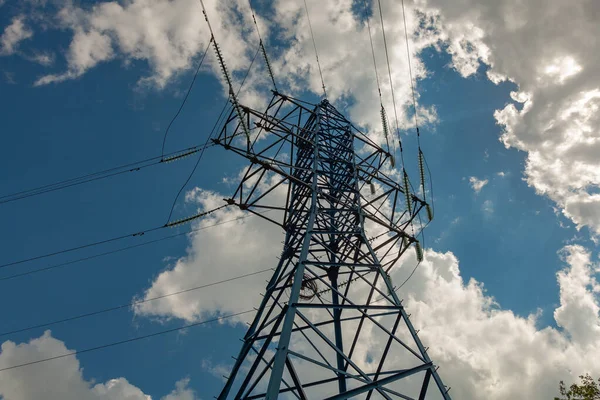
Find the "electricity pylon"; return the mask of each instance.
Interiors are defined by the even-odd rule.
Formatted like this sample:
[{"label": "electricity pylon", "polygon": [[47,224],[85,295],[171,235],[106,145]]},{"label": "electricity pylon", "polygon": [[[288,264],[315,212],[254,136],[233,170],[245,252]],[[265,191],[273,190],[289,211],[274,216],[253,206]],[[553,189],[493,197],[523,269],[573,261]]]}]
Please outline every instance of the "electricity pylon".
[{"label": "electricity pylon", "polygon": [[[300,399],[393,398],[411,399],[450,398],[390,280],[389,271],[409,247],[415,247],[418,260],[422,259],[422,249],[412,230],[420,212],[430,206],[413,193],[405,170],[396,170],[394,157],[357,129],[326,100],[314,105],[274,92],[273,98],[263,112],[235,103],[214,143],[247,158],[250,162],[233,196],[225,201],[281,226],[285,233],[283,251],[253,321],[243,339],[243,345],[218,399],[257,399],[296,398]],[[285,205],[268,203],[269,196],[278,191],[286,193]],[[366,237],[365,225],[372,237]]]}]

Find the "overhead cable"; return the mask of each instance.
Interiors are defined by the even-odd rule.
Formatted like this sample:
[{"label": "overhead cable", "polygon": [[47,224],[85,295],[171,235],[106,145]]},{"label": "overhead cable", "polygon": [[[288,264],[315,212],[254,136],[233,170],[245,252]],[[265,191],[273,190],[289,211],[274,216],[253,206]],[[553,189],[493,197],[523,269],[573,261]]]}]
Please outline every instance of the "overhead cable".
[{"label": "overhead cable", "polygon": [[249,5],[252,15],[252,16],[259,40],[260,46],[263,56],[265,60],[265,64],[266,66],[272,82],[274,90],[278,91],[274,76],[268,56],[261,36],[259,27],[256,18],[255,13],[250,0],[248,0]]},{"label": "overhead cable", "polygon": [[[160,226],[137,232],[119,236],[74,247],[40,255],[7,263],[1,264],[0,269],[28,262],[75,251],[108,243],[128,238],[145,235],[145,234],[175,225],[175,223],[167,224]],[[179,225],[209,214],[221,208],[223,206],[203,212],[187,218],[183,221],[176,223]]]},{"label": "overhead cable", "polygon": [[306,0],[304,0],[304,5],[308,22],[311,36],[313,45],[315,52],[316,60],[322,85],[322,89],[324,94],[324,97],[327,98],[326,88],[324,82],[323,76],[320,63],[316,44],[313,31],[311,22],[308,8]]},{"label": "overhead cable", "polygon": [[240,122],[241,127],[247,138],[248,152],[250,149],[250,133],[245,121],[236,95],[233,89],[232,81],[219,46],[215,38],[203,0],[200,0],[202,11],[210,31],[213,45],[220,66],[229,90],[230,99],[232,103]]},{"label": "overhead cable", "polygon": [[[152,244],[201,231],[233,222],[249,218],[256,215],[251,213],[243,216],[196,228],[187,231],[174,234],[140,243],[135,244],[81,258],[48,266],[2,277],[0,277],[0,282],[3,281],[17,278],[56,269],[97,258]],[[266,210],[257,214],[264,214],[272,210]]]},{"label": "overhead cable", "polygon": [[57,324],[71,321],[93,316],[122,309],[132,307],[152,301],[161,299],[194,291],[222,284],[256,275],[273,270],[269,268],[261,270],[210,283],[154,297],[141,300],[135,301],[120,305],[77,315],[44,323],[39,324],[4,332],[0,332],[0,337],[32,330],[34,329],[52,326]]},{"label": "overhead cable", "polygon": [[377,87],[380,103],[380,111],[384,136],[386,141],[386,145],[388,153],[390,152],[388,135],[389,137],[389,132],[386,113],[383,104],[382,94],[381,89],[377,67],[375,52],[372,36],[370,22],[370,17],[368,13],[369,10],[367,1],[364,0],[364,11],[367,27],[371,49],[372,57],[376,80]]},{"label": "overhead cable", "polygon": [[[195,172],[199,164],[202,159],[204,152],[204,150],[200,152],[200,153],[196,162],[194,166],[190,172],[185,182],[183,183],[173,201],[169,214],[167,221],[167,225],[169,224],[176,204],[181,194],[191,179]],[[207,147],[213,136],[216,132],[216,129],[220,124],[221,119],[227,107],[229,101],[229,97],[225,103],[209,135],[206,140],[204,146]],[[259,52],[260,48],[258,48],[236,93],[237,96],[242,89],[250,72]]]},{"label": "overhead cable", "polygon": [[189,96],[193,87],[201,67],[207,54],[211,44],[213,38],[211,37],[205,50],[202,56],[188,88],[187,92],[178,110],[169,123],[166,130],[164,135],[163,140],[161,151],[161,157],[164,157],[164,152],[167,136],[171,127],[174,122],[178,117],[186,103]]},{"label": "overhead cable", "polygon": [[402,8],[404,27],[406,45],[408,65],[409,69],[409,74],[411,87],[413,104],[414,112],[414,117],[417,136],[417,139],[419,143],[419,149],[420,147],[420,135],[418,122],[417,109],[416,98],[412,70],[410,52],[407,26],[405,9],[404,0],[400,3],[402,4]]},{"label": "overhead cable", "polygon": [[381,0],[378,0],[378,4],[380,17],[382,28],[382,32],[387,65],[391,93],[394,111],[396,129],[396,133],[401,159],[403,170],[404,168],[404,161],[402,144],[400,135],[398,117],[392,76],[391,72],[391,68],[388,49],[384,23],[383,12],[381,2]]},{"label": "overhead cable", "polygon": [[40,359],[24,363],[12,365],[7,367],[0,368],[0,372],[20,368],[31,365],[38,364],[54,360],[86,353],[108,348],[141,340],[166,334],[184,330],[189,328],[207,324],[210,323],[217,322],[253,312],[255,310],[247,310],[244,311],[219,317],[188,324],[178,327],[164,330],[119,341],[109,343],[76,351],[69,352],[50,357]]},{"label": "overhead cable", "polygon": [[161,156],[157,156],[134,162],[125,164],[77,177],[59,181],[38,187],[9,194],[0,196],[0,204],[8,203],[14,201],[55,191],[78,185],[111,177],[127,173],[135,172],[155,165],[177,161],[201,151],[206,148],[214,146],[213,142],[191,147],[184,149],[171,152]]}]

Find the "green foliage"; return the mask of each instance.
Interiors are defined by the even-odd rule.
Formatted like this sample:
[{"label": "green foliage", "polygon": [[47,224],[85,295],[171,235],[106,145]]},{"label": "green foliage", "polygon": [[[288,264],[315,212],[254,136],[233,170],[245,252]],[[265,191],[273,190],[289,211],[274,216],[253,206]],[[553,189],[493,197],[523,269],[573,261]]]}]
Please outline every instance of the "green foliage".
[{"label": "green foliage", "polygon": [[[600,387],[592,378],[589,374],[584,375],[586,376],[580,375],[581,384],[573,384],[567,389],[563,381],[560,381],[559,390],[562,397],[555,397],[554,400],[600,400]],[[600,379],[598,381],[600,384]]]}]

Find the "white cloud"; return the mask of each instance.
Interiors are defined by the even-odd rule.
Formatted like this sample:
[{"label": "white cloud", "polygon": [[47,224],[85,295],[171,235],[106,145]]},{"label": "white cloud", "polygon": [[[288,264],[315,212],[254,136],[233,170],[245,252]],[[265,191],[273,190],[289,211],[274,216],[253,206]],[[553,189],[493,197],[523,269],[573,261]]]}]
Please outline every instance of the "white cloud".
[{"label": "white cloud", "polygon": [[[78,7],[68,2],[57,14],[58,25],[74,32],[67,54],[67,71],[44,75],[36,81],[37,85],[56,83],[82,76],[87,71],[105,61],[119,60],[127,65],[140,60],[148,64],[148,73],[139,80],[138,84],[162,88],[181,72],[189,69],[207,44],[209,33],[197,0],[156,1],[135,0],[122,4],[114,1],[100,3],[91,7]],[[353,11],[352,0],[324,3],[317,0],[308,0],[309,8],[312,15],[314,32],[330,100],[345,103],[351,97],[350,115],[356,123],[370,127],[377,136],[382,134],[374,71],[370,63],[366,63],[371,52],[366,24]],[[265,37],[277,80],[288,94],[300,94],[309,89],[320,95],[321,87],[313,57],[314,53],[303,4],[285,1],[275,1],[272,6],[273,19],[281,30],[277,32],[278,36],[270,35],[272,23],[257,15],[258,22]],[[237,79],[245,71],[256,48],[257,40],[246,0],[227,2],[205,1],[212,25],[230,71]],[[402,19],[401,9],[392,5],[384,5],[392,76],[398,107],[400,128],[410,128],[412,123],[406,108],[410,103],[410,87],[403,26],[394,22]],[[411,43],[411,54],[415,79],[423,78],[428,73],[418,55],[421,50],[437,42],[440,36],[428,14],[416,18],[409,4],[407,18],[409,33],[425,28]],[[381,25],[378,19],[373,17],[371,23],[383,98],[391,124],[395,125],[381,32]],[[260,58],[246,85],[243,101],[251,106],[264,103],[265,91],[271,87]],[[418,107],[421,124],[434,124],[438,120],[435,107]],[[215,75],[222,79],[220,69],[216,64],[211,50],[208,61]],[[362,17],[361,5],[356,12]],[[270,44],[275,42],[282,43],[277,47]],[[378,15],[375,7],[371,12]]]},{"label": "white cloud", "polygon": [[[253,272],[275,266],[277,256],[282,250],[276,245],[283,239],[283,235],[275,225],[258,217],[252,217],[198,232],[190,237],[192,245],[188,255],[177,260],[174,265],[158,275],[151,286],[144,294],[145,299]],[[268,272],[245,279],[228,283],[227,289],[231,296],[223,296],[222,287],[216,286],[187,294],[139,304],[135,308],[136,313],[151,316],[180,318],[189,321],[196,321],[207,317],[217,311],[227,314],[247,311],[250,304],[258,304],[260,299],[258,287],[264,287],[265,280],[271,276]],[[212,209],[222,205],[224,196],[206,191],[196,190],[186,196],[188,201],[193,197],[201,210]],[[196,228],[220,223],[242,217],[246,214],[237,208],[228,208],[211,214],[197,223]],[[282,187],[276,194],[280,202],[285,199],[285,192]],[[267,216],[276,219],[280,218],[273,212]],[[236,321],[249,316],[241,316]],[[252,261],[248,264],[249,254]]]},{"label": "white cloud", "polygon": [[482,211],[488,216],[494,213],[494,205],[492,201],[488,199],[487,201],[486,199],[482,205]]},{"label": "white cloud", "polygon": [[3,73],[4,79],[6,83],[11,84],[15,84],[17,83],[15,79],[15,74],[11,72],[7,71],[2,71]]},{"label": "white cloud", "polygon": [[[593,1],[570,3],[559,0],[526,2],[515,0],[488,2],[469,0],[461,2],[461,7],[441,0],[424,0],[420,5],[439,11],[441,29],[447,37],[455,68],[466,77],[472,74],[482,62],[489,66],[488,78],[496,82],[507,79],[517,84],[519,89],[511,95],[516,102],[522,103],[521,111],[511,104],[496,112],[495,117],[504,130],[501,140],[507,146],[527,152],[525,172],[526,180],[539,194],[546,195],[560,206],[564,215],[576,223],[578,229],[586,225],[596,234],[600,233],[600,197],[596,194],[600,184],[600,115],[600,65],[597,58],[600,46],[596,39],[600,34],[600,26],[597,22],[600,15],[600,3]],[[544,17],[540,18],[539,10],[543,7]]]},{"label": "white cloud", "polygon": [[502,178],[506,176],[507,175],[506,172],[502,171],[498,172],[497,171],[497,176],[501,177]]},{"label": "white cloud", "polygon": [[[600,33],[597,21],[600,7],[597,2],[582,2],[572,5],[560,0],[543,1],[544,18],[539,18],[541,3],[510,0],[496,2],[464,1],[460,7],[442,0],[420,0],[407,6],[407,19],[415,78],[420,80],[428,74],[419,52],[429,46],[447,50],[452,57],[452,65],[465,77],[473,75],[483,63],[490,66],[486,76],[493,81],[511,80],[520,87],[511,95],[514,101],[522,103],[522,109],[511,104],[496,112],[496,119],[505,131],[501,139],[504,144],[527,152],[525,175],[528,183],[539,193],[550,197],[578,227],[588,226],[600,234],[600,196],[595,194],[600,186],[600,160],[594,155],[600,152],[600,114],[596,111],[600,105],[600,65],[594,57],[599,53],[596,38]],[[196,0],[161,1],[133,0],[123,4],[113,1],[82,8],[67,3],[58,14],[60,25],[74,33],[67,55],[68,68],[65,72],[43,76],[36,83],[43,84],[76,78],[101,62],[117,59],[126,64],[142,61],[148,63],[148,73],[140,78],[139,84],[162,88],[179,73],[189,69],[207,42],[208,31]],[[352,1],[323,2],[308,0],[315,36],[330,100],[350,103],[349,114],[354,121],[371,129],[373,135],[381,135],[373,70],[369,62],[370,48],[365,24],[353,12]],[[294,94],[308,89],[321,93],[308,26],[302,4],[280,0],[272,4],[273,19],[281,30],[271,29],[271,22],[258,18],[268,43],[277,40],[282,46],[269,48],[277,80]],[[249,64],[255,41],[247,1],[224,2],[207,1],[208,12],[230,69],[239,75]],[[398,101],[401,126],[408,127],[409,82],[403,37],[402,10],[397,1],[393,4],[384,3],[393,79]],[[391,118],[393,112],[377,7],[373,4],[371,23],[384,102]],[[256,105],[265,100],[260,91],[270,85],[263,72],[251,74],[246,101]],[[423,118],[436,121],[435,109],[420,110]],[[212,71],[219,76],[218,69],[211,58]],[[566,18],[571,29],[564,29]],[[363,14],[360,5],[354,11]],[[276,30],[278,37],[269,37]]]},{"label": "white cloud", "polygon": [[195,400],[197,399],[196,395],[194,391],[187,387],[189,383],[189,378],[180,380],[176,384],[176,388],[168,395],[162,398],[162,400]]},{"label": "white cloud", "polygon": [[[7,400],[27,400],[36,399],[59,400],[151,400],[151,396],[144,394],[139,388],[129,383],[124,377],[111,379],[104,383],[95,384],[84,379],[79,361],[74,355],[47,362],[0,372],[0,398]],[[2,343],[0,355],[0,368],[6,368],[15,365],[71,352],[62,341],[52,337],[50,331],[46,331],[41,337],[33,339],[26,343],[15,343],[9,340]],[[193,392],[187,388],[188,378],[178,382],[174,391],[162,399],[167,400],[195,400]]]},{"label": "white cloud", "polygon": [[[562,296],[559,310],[566,308],[581,312],[590,319],[586,324],[569,323],[565,324],[557,318],[564,331],[549,328],[537,329],[537,315],[521,318],[495,304],[493,299],[485,295],[483,285],[472,279],[466,285],[460,276],[458,261],[451,253],[443,254],[428,252],[426,262],[419,268],[407,295],[410,300],[406,306],[413,314],[416,326],[420,328],[423,341],[431,346],[431,357],[442,365],[440,372],[444,378],[453,388],[454,397],[464,399],[507,399],[511,398],[544,399],[553,398],[557,390],[557,382],[562,379],[566,381],[574,380],[577,375],[587,372],[596,375],[600,374],[600,361],[588,356],[600,350],[600,336],[591,337],[600,320],[597,310],[598,300],[585,284],[585,280],[591,280],[594,272],[589,253],[579,246],[569,246],[564,249],[569,263],[559,275],[559,284],[563,293],[563,285],[569,285],[574,297]],[[572,301],[576,298],[587,298],[588,302]],[[581,342],[579,338],[590,338]]]},{"label": "white cloud", "polygon": [[114,56],[110,37],[97,31],[86,32],[81,29],[77,29],[69,49],[68,55],[69,71],[61,74],[50,74],[38,79],[35,83],[36,86],[60,82],[79,77],[89,69],[100,62],[112,59]]},{"label": "white cloud", "polygon": [[[119,58],[126,64],[142,61],[147,62],[150,71],[138,81],[140,85],[162,88],[180,72],[188,70],[207,45],[210,35],[198,1],[193,0],[163,1],[135,0],[123,4],[113,1],[100,3],[91,7],[81,8],[69,2],[57,14],[60,26],[74,32],[67,54],[68,67],[66,72],[42,76],[35,84],[42,85],[77,78],[100,63]],[[254,31],[239,27],[252,27],[247,2],[240,0],[226,3],[210,0],[205,2],[217,40],[221,47],[229,69],[234,74],[246,68],[250,62],[250,48],[255,49]],[[220,69],[213,59],[209,59],[206,64],[212,64],[213,71],[220,77]]]},{"label": "white cloud", "polygon": [[473,176],[469,177],[469,182],[473,190],[477,193],[479,193],[484,186],[488,184],[489,181],[486,179],[481,180]]},{"label": "white cloud", "polygon": [[[381,135],[381,121],[379,115],[379,101],[372,62],[367,25],[364,21],[364,6],[362,2],[356,3],[351,0],[328,2],[311,0],[307,2],[328,96],[331,101],[341,100],[349,96],[353,101],[347,112],[354,123],[367,127],[375,134]],[[274,61],[279,79],[286,81],[293,91],[305,90],[307,85],[313,93],[322,94],[321,85],[314,54],[314,50],[303,3],[278,0],[274,6],[276,23],[285,28],[286,37],[291,39],[291,46],[283,52],[282,56]],[[393,84],[398,110],[400,128],[412,128],[412,122],[406,108],[411,104],[409,75],[403,24],[397,22],[402,20],[402,10],[398,3],[383,2],[385,23]],[[439,36],[428,13],[417,19],[413,13],[414,8],[407,4],[407,20],[409,35],[423,27],[411,42],[411,54],[414,79],[421,79],[427,75],[426,67],[418,56],[421,50],[436,43]],[[379,13],[376,2],[370,2],[372,8],[370,12],[373,16],[370,20],[376,59],[383,99],[391,126],[395,128],[394,115]],[[420,121],[432,123],[438,120],[435,109],[424,109],[419,107]]]},{"label": "white cloud", "polygon": [[53,53],[47,52],[39,52],[27,57],[30,59],[30,60],[44,66],[50,66],[54,63],[55,59],[55,55]]},{"label": "white cloud", "polygon": [[4,55],[4,56],[13,54],[16,52],[20,42],[30,38],[33,36],[33,32],[24,22],[25,17],[22,14],[13,18],[10,25],[5,28],[4,31],[0,37],[0,56]]},{"label": "white cloud", "polygon": [[554,317],[558,324],[567,330],[575,342],[581,344],[584,348],[598,343],[600,336],[600,326],[598,318],[600,310],[597,299],[600,287],[590,268],[590,255],[577,246],[567,246],[563,252],[565,260],[571,267],[567,270],[560,271],[557,275],[560,288],[560,296],[561,306],[555,310]]},{"label": "white cloud", "polygon": [[[464,283],[456,256],[451,253],[426,252],[425,260],[399,293],[413,321],[433,360],[441,366],[440,372],[446,384],[452,387],[453,397],[467,400],[521,398],[545,400],[556,395],[558,382],[575,380],[578,375],[584,373],[600,374],[600,360],[588,356],[600,351],[599,285],[594,277],[598,269],[591,261],[591,254],[580,246],[570,245],[562,251],[565,268],[556,275],[560,289],[560,304],[553,315],[560,329],[548,327],[538,328],[539,312],[524,318],[504,309],[485,293],[483,284],[473,279]],[[191,246],[187,255],[176,262],[175,267],[159,275],[145,295],[152,296],[276,265],[274,256],[281,251],[281,232],[253,217],[236,223],[204,231],[204,235],[191,237]],[[266,275],[259,279],[248,279],[211,292],[200,293],[174,301],[170,300],[136,309],[140,314],[195,320],[205,315],[243,311],[261,301],[257,293],[264,293]],[[416,262],[414,253],[409,251],[392,273],[392,281],[396,284],[403,282]],[[197,190],[194,195],[201,208],[213,207],[223,196]],[[227,220],[241,215],[238,209],[226,209],[202,224]],[[384,340],[374,331],[365,332],[370,347],[384,346]],[[224,365],[215,366],[206,360],[202,366],[220,377],[224,371]],[[368,350],[359,348],[357,354],[367,354]],[[230,296],[221,295],[225,289]]]}]

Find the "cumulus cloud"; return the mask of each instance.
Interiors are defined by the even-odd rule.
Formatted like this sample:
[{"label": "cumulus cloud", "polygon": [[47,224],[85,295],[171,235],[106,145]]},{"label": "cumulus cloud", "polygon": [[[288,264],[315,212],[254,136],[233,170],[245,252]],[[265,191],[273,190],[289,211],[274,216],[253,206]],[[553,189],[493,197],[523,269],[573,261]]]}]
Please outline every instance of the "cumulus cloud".
[{"label": "cumulus cloud", "polygon": [[[208,42],[209,32],[197,0],[156,1],[135,0],[125,3],[111,1],[89,6],[77,6],[70,2],[66,3],[56,15],[57,25],[73,34],[66,56],[67,71],[44,75],[35,82],[37,86],[78,78],[103,62],[118,60],[127,65],[141,61],[148,64],[148,73],[137,82],[141,85],[162,88],[181,72],[189,70]],[[375,73],[369,59],[371,51],[363,7],[353,7],[353,1],[324,2],[309,0],[308,4],[313,22],[313,28],[330,100],[350,105],[349,113],[354,121],[382,135]],[[321,87],[303,4],[279,0],[264,11],[273,21],[257,16],[257,20],[267,44],[277,81],[289,94],[302,95],[308,90],[321,94]],[[257,45],[257,41],[247,0],[221,2],[210,0],[204,2],[218,42],[236,83],[248,67]],[[384,11],[392,80],[398,105],[399,128],[410,127],[410,84],[403,26],[395,22],[402,19],[401,8],[387,4]],[[411,55],[415,82],[428,74],[418,55],[421,50],[437,43],[440,37],[430,14],[418,11],[409,4],[407,8],[407,26],[411,37]],[[378,18],[371,18],[371,26],[382,90],[383,102],[387,109],[391,124],[395,126],[390,86],[388,80],[381,25]],[[264,67],[259,61],[248,79],[243,101],[252,106],[265,103],[265,90],[271,88]],[[420,121],[424,124],[437,122],[436,109],[418,106]],[[223,83],[220,70],[210,50],[208,62],[212,71]],[[376,4],[372,3],[367,13],[378,16]],[[280,42],[278,47],[269,43]]]},{"label": "cumulus cloud", "polygon": [[[321,64],[328,97],[332,101],[352,98],[348,112],[354,123],[380,132],[379,103],[375,73],[371,60],[371,50],[363,2],[355,4],[352,0],[344,0],[333,2],[323,2],[316,0],[309,0],[307,4],[311,17],[312,26]],[[285,28],[286,37],[290,39],[290,46],[275,62],[280,78],[287,82],[292,90],[304,90],[307,82],[311,92],[322,94],[321,84],[314,55],[314,51],[303,3],[280,0],[274,3],[275,19],[279,25]],[[391,69],[391,76],[395,92],[400,128],[411,126],[410,114],[407,107],[410,103],[410,82],[403,24],[397,22],[402,20],[402,10],[397,3],[382,2]],[[427,76],[426,68],[418,55],[422,50],[438,42],[439,35],[428,13],[417,14],[414,8],[409,4],[407,8],[407,26],[411,41],[411,54],[414,80]],[[396,127],[382,33],[382,29],[376,2],[371,2],[367,12],[371,17],[370,23],[383,100],[391,125]],[[420,107],[419,112],[422,122],[434,123],[437,119],[436,109],[425,109]]]},{"label": "cumulus cloud", "polygon": [[[151,397],[122,377],[95,384],[84,379],[79,360],[74,356],[69,356],[44,363],[3,371],[0,375],[0,398],[8,400],[27,400],[34,399],[63,400],[151,400]],[[68,353],[74,351],[67,348],[63,342],[53,337],[50,331],[46,331],[41,337],[33,339],[28,342],[18,344],[8,340],[2,343],[0,355],[0,368],[6,368],[15,365]],[[166,400],[196,400],[194,393],[187,386],[190,380],[184,379],[176,383],[176,387],[172,393],[162,398]]]},{"label": "cumulus cloud", "polygon": [[[494,114],[504,131],[501,140],[507,146],[527,152],[525,174],[527,182],[539,193],[552,199],[578,227],[588,226],[594,233],[600,233],[600,183],[599,138],[600,71],[597,47],[599,4],[590,0],[571,5],[560,0],[523,2],[516,0],[496,2],[464,1],[460,8],[440,0],[421,0],[407,3],[407,18],[414,72],[417,81],[429,75],[419,53],[432,45],[451,54],[453,67],[466,78],[475,74],[482,64],[488,65],[487,77],[495,83],[508,79],[519,86],[511,95],[513,102]],[[57,14],[58,25],[74,33],[67,54],[67,71],[43,76],[35,82],[39,85],[76,78],[102,62],[118,59],[126,65],[140,61],[147,63],[149,72],[140,78],[139,84],[162,88],[180,72],[188,70],[206,44],[209,37],[206,24],[196,0],[161,1],[134,0],[123,4],[113,1],[79,7],[68,1]],[[377,114],[379,101],[372,67],[369,62],[370,48],[362,6],[353,7],[353,1],[323,2],[308,0],[315,38],[330,99],[349,105],[350,118],[381,136]],[[257,17],[265,39],[281,43],[280,48],[270,47],[276,78],[292,93],[300,94],[308,89],[315,93],[321,92],[307,20],[301,3],[278,0],[266,12],[276,23]],[[206,1],[217,37],[233,75],[240,75],[249,64],[255,39],[247,1],[224,2]],[[408,126],[409,82],[403,37],[402,8],[384,1],[392,77],[397,96],[400,127]],[[371,25],[384,104],[393,115],[379,18],[371,18]],[[13,51],[16,43],[32,33],[23,24],[23,17],[16,17],[6,32],[5,52]],[[259,89],[270,86],[262,73],[251,76],[246,97],[253,105],[264,101]],[[436,121],[435,109],[421,109],[422,118]],[[377,5],[373,2],[369,14],[378,15]],[[210,63],[215,74],[220,75],[213,58]],[[545,10],[542,19],[539,14],[540,6]]]},{"label": "cumulus cloud", "polygon": [[[523,2],[516,0],[497,2],[462,1],[461,8],[442,0],[420,0],[407,8],[415,77],[422,78],[428,75],[418,51],[443,41],[452,58],[452,64],[465,78],[474,74],[483,63],[489,67],[487,77],[494,82],[512,80],[520,88],[511,94],[513,102],[494,114],[504,131],[501,140],[507,146],[527,152],[525,175],[528,183],[539,193],[550,197],[579,227],[586,226],[600,234],[600,172],[599,157],[600,96],[597,42],[599,5],[591,0],[571,4],[560,0]],[[600,352],[598,336],[598,286],[590,253],[578,246],[570,246],[564,249],[566,267],[558,276],[560,303],[553,316],[561,329],[537,328],[537,315],[522,318],[504,310],[486,295],[482,283],[472,280],[464,283],[456,258],[450,253],[427,252],[427,258],[401,292],[433,359],[442,366],[441,373],[458,399],[553,398],[557,381],[587,372],[600,374],[600,363],[588,355]],[[59,14],[60,24],[74,34],[67,53],[67,72],[41,77],[39,85],[74,78],[103,62],[120,58],[126,64],[141,60],[148,63],[149,71],[139,83],[163,87],[180,72],[188,69],[208,40],[206,26],[195,0],[169,2],[134,0],[123,5],[111,1],[86,9],[67,4]],[[309,6],[329,97],[342,102],[351,97],[349,112],[355,122],[377,130],[379,102],[372,69],[366,63],[370,50],[365,24],[352,11],[352,1],[324,2],[310,0]],[[142,297],[152,297],[274,265],[282,232],[255,217],[192,236],[189,253],[156,277]],[[279,39],[288,45],[272,58],[277,77],[294,93],[302,93],[307,87],[316,94],[321,90],[306,19],[301,4],[281,0],[274,3],[273,12],[281,28]],[[262,276],[232,285],[233,296],[217,296],[218,289],[142,304],[135,311],[141,315],[198,320],[207,314],[241,311],[241,299],[257,305],[264,284]],[[242,71],[249,63],[247,10],[237,17],[236,7],[242,9],[246,1],[224,4],[208,1],[210,15],[232,71]],[[399,3],[384,7],[394,85],[398,99],[408,99],[409,87],[403,33]],[[380,24],[374,19],[372,25],[381,78],[386,75]],[[197,224],[221,223],[242,216],[239,210],[222,210]],[[222,196],[198,190],[193,197],[201,209],[211,208]],[[402,282],[415,260],[409,256],[394,270],[392,280]],[[391,116],[391,95],[387,84],[382,87],[384,102]],[[400,107],[400,124],[406,124],[408,112]],[[263,21],[265,36],[269,36],[269,24]]]},{"label": "cumulus cloud", "polygon": [[48,52],[38,52],[26,57],[32,61],[44,66],[51,66],[54,62],[55,61],[55,57],[54,53]]},{"label": "cumulus cloud", "polygon": [[[152,285],[144,294],[143,298],[150,298],[212,282],[226,279],[273,267],[277,261],[275,257],[281,253],[281,248],[272,244],[281,242],[283,235],[279,228],[272,223],[257,217],[239,219],[246,215],[240,210],[231,208],[218,211],[199,221],[195,226],[196,230],[216,224],[222,224],[214,228],[200,231],[190,237],[192,247],[187,256],[179,259],[171,266],[155,278]],[[174,317],[190,321],[203,319],[217,312],[228,314],[246,311],[250,304],[259,304],[260,298],[258,288],[263,288],[265,282],[271,275],[267,272],[228,284],[227,289],[232,296],[222,296],[223,287],[215,286],[201,291],[139,304],[135,308],[136,313],[143,315],[168,318]],[[210,210],[222,205],[224,196],[209,191],[195,190],[187,197],[197,202],[200,210]],[[280,202],[285,201],[285,190],[277,193]],[[269,215],[270,218],[282,218],[275,215]],[[252,254],[250,265],[247,257]],[[240,316],[238,321],[248,316]]]},{"label": "cumulus cloud", "polygon": [[[456,258],[451,252],[441,253],[428,250],[425,259],[408,282],[399,292],[425,345],[430,347],[428,353],[441,368],[440,372],[446,384],[452,387],[453,397],[464,399],[492,399],[523,398],[544,400],[555,396],[559,379],[568,381],[585,372],[600,374],[600,361],[588,356],[600,351],[599,285],[595,277],[599,267],[592,261],[590,252],[580,246],[569,245],[560,252],[566,266],[556,275],[560,291],[560,303],[553,314],[559,329],[548,327],[539,328],[539,312],[524,318],[504,309],[485,293],[484,284],[474,279],[464,281]],[[153,296],[275,265],[275,255],[281,251],[281,231],[253,217],[204,231],[202,236],[193,236],[188,254],[158,276],[144,295]],[[266,275],[258,279],[243,280],[227,287],[228,296],[218,295],[224,288],[211,292],[199,293],[177,300],[168,299],[147,303],[135,311],[144,315],[195,320],[205,315],[242,311],[258,303],[266,285]],[[416,262],[414,252],[408,252],[391,272],[392,283],[400,284],[410,274]],[[196,189],[190,199],[198,202],[201,209],[212,207],[224,196]],[[236,209],[224,209],[206,224],[238,218],[241,212]],[[374,330],[365,333],[370,347],[384,346],[386,340]],[[223,372],[224,366],[219,364],[217,369],[208,361],[203,363],[204,369]],[[369,355],[368,349],[360,347],[356,354]],[[362,362],[366,369],[372,361],[365,358]]]},{"label": "cumulus cloud", "polygon": [[484,186],[488,184],[489,181],[486,179],[481,180],[473,176],[469,177],[469,182],[472,188],[475,192],[475,193],[479,193]]},{"label": "cumulus cloud", "polygon": [[482,211],[488,216],[494,213],[494,206],[493,201],[489,200],[485,200],[482,205]]},{"label": "cumulus cloud", "polygon": [[188,387],[189,382],[189,378],[181,380],[176,383],[176,387],[171,393],[166,396],[161,399],[163,400],[195,400],[197,399],[196,395],[194,391]]},{"label": "cumulus cloud", "polygon": [[[495,113],[496,121],[505,129],[501,139],[504,145],[527,152],[525,171],[526,181],[540,194],[545,195],[557,203],[564,215],[576,223],[578,229],[586,225],[596,234],[600,233],[600,197],[597,193],[600,182],[600,115],[597,111],[600,105],[600,70],[598,58],[600,27],[597,23],[600,12],[600,3],[590,0],[571,4],[559,0],[522,2],[515,0],[497,2],[463,1],[461,7],[439,0],[426,0],[419,3],[424,7],[439,12],[441,29],[446,37],[454,67],[465,77],[472,75],[482,63],[489,66],[488,77],[493,81],[510,80],[518,85],[518,90],[510,94],[517,105],[510,104]],[[540,17],[540,6],[544,11]]]},{"label": "cumulus cloud", "polygon": [[13,18],[10,25],[7,26],[0,37],[0,56],[4,55],[4,56],[13,54],[17,51],[19,44],[23,41],[32,37],[34,32],[25,24],[25,18],[22,14]]},{"label": "cumulus cloud", "polygon": [[[558,281],[562,292],[568,284],[573,297],[561,296],[561,304],[558,309],[574,307],[590,319],[587,324],[565,323],[556,318],[562,330],[547,327],[542,329],[537,328],[537,313],[523,319],[502,308],[486,295],[482,284],[472,279],[465,283],[460,276],[458,261],[451,253],[428,252],[426,261],[419,269],[415,277],[419,285],[412,284],[407,295],[410,300],[407,307],[414,315],[416,326],[421,328],[423,340],[432,347],[432,357],[443,367],[439,370],[453,389],[454,397],[468,399],[503,399],[514,398],[541,399],[553,398],[556,393],[556,384],[561,379],[569,380],[584,372],[589,372],[595,375],[600,374],[600,362],[588,356],[588,351],[596,352],[600,347],[600,336],[592,337],[600,321],[598,313],[598,297],[586,284],[586,280],[592,280],[596,272],[590,258],[590,253],[580,246],[569,246],[564,249],[568,265],[559,273]],[[574,298],[588,298],[587,302],[573,302]],[[591,340],[578,340],[587,337]]]},{"label": "cumulus cloud", "polygon": [[[43,76],[36,81],[37,86],[76,78],[103,62],[118,59],[127,65],[139,61],[147,62],[149,72],[138,81],[140,85],[162,88],[178,74],[189,69],[194,61],[209,42],[210,34],[198,1],[190,0],[166,1],[136,0],[124,3],[113,1],[99,3],[90,7],[79,7],[70,2],[66,3],[57,14],[58,24],[64,29],[72,31],[73,35],[67,54],[67,71]],[[247,1],[224,2],[205,1],[215,35],[222,49],[229,68],[234,75],[250,64],[250,48],[256,48],[251,19]],[[220,77],[220,69],[213,58],[206,63],[212,64],[213,71]]]}]

